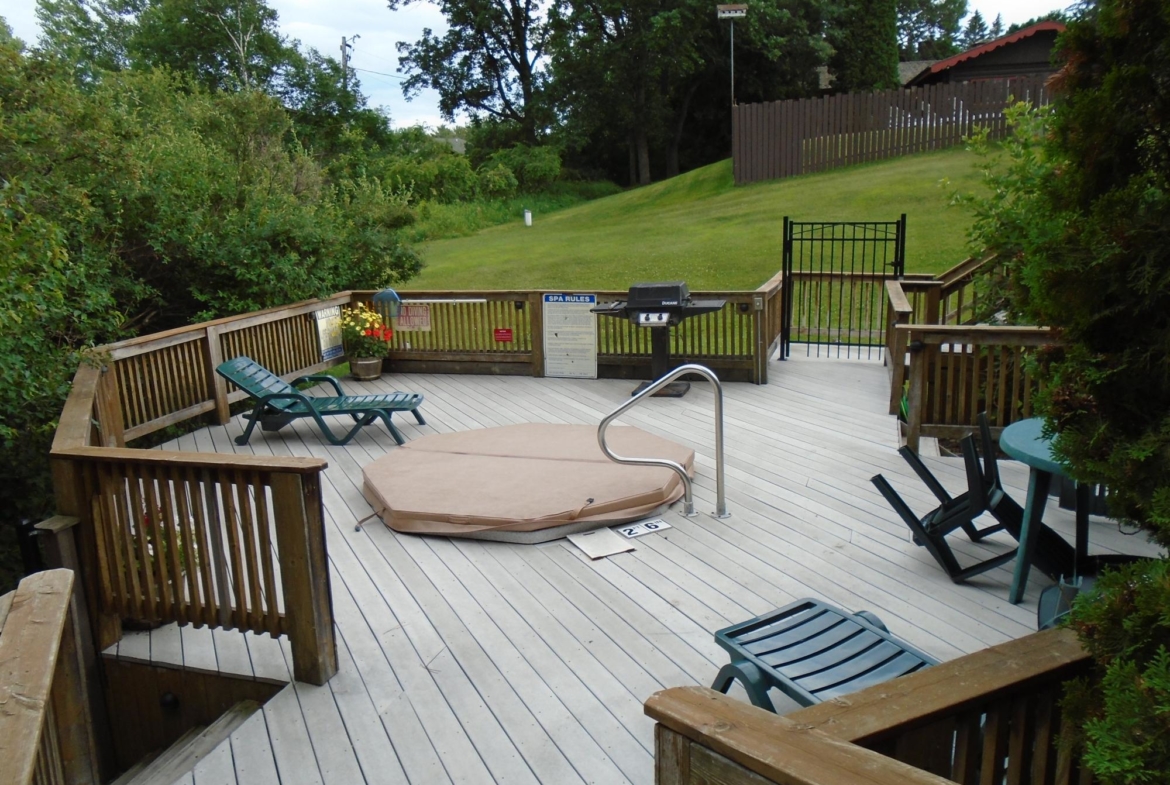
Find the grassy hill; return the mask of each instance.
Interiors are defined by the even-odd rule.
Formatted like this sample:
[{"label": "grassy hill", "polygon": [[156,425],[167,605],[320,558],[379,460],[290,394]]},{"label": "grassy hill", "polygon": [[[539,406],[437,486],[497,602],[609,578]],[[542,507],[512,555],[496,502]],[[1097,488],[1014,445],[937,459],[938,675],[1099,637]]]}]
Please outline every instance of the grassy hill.
[{"label": "grassy hill", "polygon": [[[693,290],[755,288],[780,268],[782,218],[787,215],[796,220],[895,220],[903,212],[908,214],[907,262],[908,272],[938,272],[967,257],[966,232],[972,218],[966,211],[946,205],[951,188],[969,191],[979,187],[974,157],[960,148],[768,183],[734,188],[729,160],[720,162],[666,181],[546,215],[537,214],[530,229],[519,220],[466,237],[431,242],[422,247],[427,269],[404,289],[595,288],[625,289],[633,282],[648,280],[686,280]],[[949,189],[939,185],[943,177],[952,181]]]}]

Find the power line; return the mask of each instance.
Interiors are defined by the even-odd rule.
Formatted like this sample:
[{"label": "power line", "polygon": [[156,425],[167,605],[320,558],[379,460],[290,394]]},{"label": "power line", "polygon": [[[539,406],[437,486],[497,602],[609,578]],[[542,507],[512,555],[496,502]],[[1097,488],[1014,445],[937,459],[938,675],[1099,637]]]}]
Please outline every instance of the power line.
[{"label": "power line", "polygon": [[380,72],[349,66],[352,70],[367,73],[373,74],[396,79],[405,81],[407,77]]}]

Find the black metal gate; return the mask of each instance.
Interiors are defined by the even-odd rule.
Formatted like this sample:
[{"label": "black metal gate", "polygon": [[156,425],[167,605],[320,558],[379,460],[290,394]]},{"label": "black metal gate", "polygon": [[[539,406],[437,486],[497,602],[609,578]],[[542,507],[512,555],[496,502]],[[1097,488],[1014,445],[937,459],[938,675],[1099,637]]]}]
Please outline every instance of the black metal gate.
[{"label": "black metal gate", "polygon": [[904,276],[906,214],[896,221],[882,222],[794,222],[785,216],[783,226],[783,257],[784,289],[781,358],[789,357],[792,343],[805,343],[808,355],[816,348],[816,356],[832,354],[850,356],[880,357],[885,341],[887,299],[884,281]]}]

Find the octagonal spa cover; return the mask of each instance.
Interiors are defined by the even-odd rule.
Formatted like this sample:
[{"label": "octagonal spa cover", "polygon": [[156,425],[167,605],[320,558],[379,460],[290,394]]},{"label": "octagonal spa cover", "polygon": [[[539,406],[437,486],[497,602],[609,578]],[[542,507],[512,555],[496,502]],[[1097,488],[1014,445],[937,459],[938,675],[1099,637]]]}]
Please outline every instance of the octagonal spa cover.
[{"label": "octagonal spa cover", "polygon": [[[681,478],[667,468],[618,465],[605,457],[597,442],[597,427],[584,425],[526,424],[427,436],[412,441],[364,467],[364,495],[388,527],[401,532],[538,543],[576,532],[641,519],[683,496]],[[666,458],[683,465],[693,477],[694,451],[634,427],[614,426],[607,430],[608,443],[617,454],[632,457]]]}]

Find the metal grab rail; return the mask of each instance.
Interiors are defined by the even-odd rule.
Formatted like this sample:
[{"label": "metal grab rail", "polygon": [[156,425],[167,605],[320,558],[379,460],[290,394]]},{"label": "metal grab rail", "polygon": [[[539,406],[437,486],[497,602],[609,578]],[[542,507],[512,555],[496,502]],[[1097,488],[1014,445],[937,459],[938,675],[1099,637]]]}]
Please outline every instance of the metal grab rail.
[{"label": "metal grab rail", "polygon": [[613,420],[677,378],[688,373],[694,373],[706,378],[714,385],[715,397],[715,430],[717,503],[715,515],[720,518],[730,517],[726,507],[724,487],[723,411],[723,389],[720,381],[713,371],[699,364],[687,364],[678,367],[654,382],[602,419],[598,429],[598,442],[603,453],[612,461],[623,464],[649,466],[661,466],[670,469],[681,477],[684,487],[684,516],[695,516],[692,488],[692,481],[685,468],[676,462],[666,459],[642,458],[632,458],[620,456],[613,452],[606,443],[606,430]]}]

